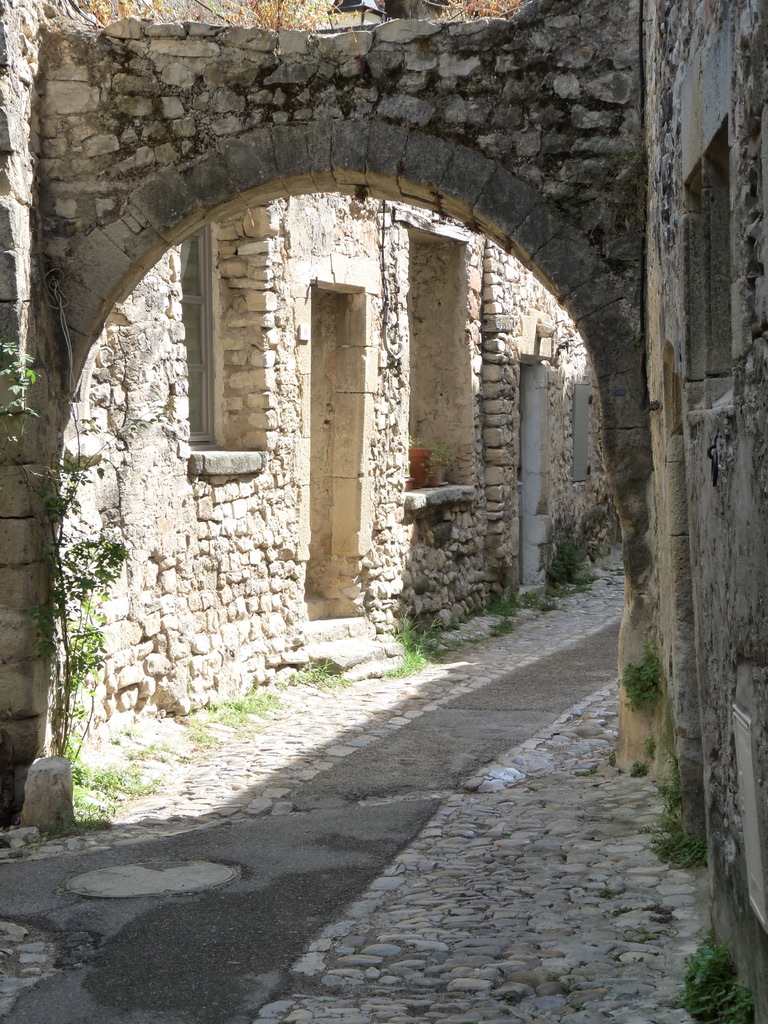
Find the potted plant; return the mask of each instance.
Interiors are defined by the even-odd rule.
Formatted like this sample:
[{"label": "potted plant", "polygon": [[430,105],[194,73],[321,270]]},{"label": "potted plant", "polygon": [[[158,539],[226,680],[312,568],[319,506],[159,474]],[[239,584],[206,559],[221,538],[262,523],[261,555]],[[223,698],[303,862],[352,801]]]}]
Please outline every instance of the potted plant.
[{"label": "potted plant", "polygon": [[413,480],[413,487],[418,488],[438,486],[444,482],[446,469],[450,468],[457,461],[455,454],[451,448],[442,441],[438,441],[432,444],[428,444],[417,438],[409,437],[409,456],[410,474]]},{"label": "potted plant", "polygon": [[446,471],[456,464],[457,460],[454,450],[441,441],[436,441],[432,447],[431,452],[425,463],[426,478],[426,487],[438,486],[445,482]]},{"label": "potted plant", "polygon": [[427,478],[426,465],[427,461],[432,453],[432,449],[426,445],[423,441],[415,437],[409,436],[409,471],[412,482],[411,486],[415,489],[425,487]]}]

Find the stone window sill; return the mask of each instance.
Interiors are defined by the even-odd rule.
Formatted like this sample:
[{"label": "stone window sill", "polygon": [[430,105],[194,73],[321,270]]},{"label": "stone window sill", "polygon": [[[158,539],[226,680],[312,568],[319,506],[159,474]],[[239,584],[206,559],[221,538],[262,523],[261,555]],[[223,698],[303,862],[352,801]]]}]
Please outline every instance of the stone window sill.
[{"label": "stone window sill", "polygon": [[223,477],[250,476],[258,474],[265,468],[267,461],[267,453],[260,451],[227,451],[201,450],[191,452],[188,464],[190,476],[203,477]]},{"label": "stone window sill", "polygon": [[475,497],[475,488],[470,485],[453,485],[449,484],[440,487],[426,488],[406,492],[403,496],[403,507],[408,512],[416,513],[436,508],[461,504],[471,503]]}]

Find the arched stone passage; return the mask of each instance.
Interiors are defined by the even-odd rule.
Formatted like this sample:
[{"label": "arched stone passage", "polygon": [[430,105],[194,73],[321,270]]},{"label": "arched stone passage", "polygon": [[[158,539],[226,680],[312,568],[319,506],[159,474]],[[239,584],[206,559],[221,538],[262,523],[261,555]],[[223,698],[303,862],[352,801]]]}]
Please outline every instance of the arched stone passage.
[{"label": "arched stone passage", "polygon": [[133,191],[120,219],[107,228],[98,228],[71,242],[65,286],[74,314],[70,326],[79,343],[75,355],[78,370],[113,304],[125,297],[164,251],[207,221],[281,196],[336,191],[413,203],[449,215],[481,231],[512,252],[543,281],[575,319],[587,343],[599,383],[608,458],[623,531],[630,586],[625,644],[633,658],[641,648],[646,629],[644,589],[648,569],[646,487],[651,468],[638,315],[633,292],[635,269],[619,277],[579,228],[569,226],[542,194],[482,154],[423,132],[375,122],[301,125],[251,131],[218,147],[215,151],[184,170],[166,167]]},{"label": "arched stone passage", "polygon": [[651,470],[639,311],[641,238],[637,51],[631,14],[604,0],[577,1],[564,17],[552,2],[541,0],[511,22],[484,21],[470,24],[390,23],[369,34],[322,37],[195,25],[156,25],[130,20],[101,33],[66,32],[48,37],[41,67],[40,139],[43,156],[39,170],[43,255],[56,262],[72,335],[74,371],[79,371],[110,307],[126,295],[163,252],[208,221],[278,196],[334,191],[396,199],[450,214],[515,252],[570,310],[586,339],[599,383],[609,464],[622,523],[629,580],[625,641],[628,657],[636,656],[645,638],[649,567],[647,485]]}]

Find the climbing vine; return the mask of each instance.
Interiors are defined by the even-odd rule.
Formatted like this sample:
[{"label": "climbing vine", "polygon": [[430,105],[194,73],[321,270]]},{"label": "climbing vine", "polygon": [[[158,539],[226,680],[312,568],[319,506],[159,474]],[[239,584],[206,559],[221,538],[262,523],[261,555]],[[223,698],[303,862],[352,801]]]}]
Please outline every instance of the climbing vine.
[{"label": "climbing vine", "polygon": [[[53,681],[50,708],[50,748],[52,754],[76,760],[93,714],[94,676],[104,665],[106,646],[103,628],[106,620],[100,608],[120,574],[127,555],[125,547],[100,532],[91,537],[81,524],[80,486],[93,474],[92,460],[63,456],[40,477],[37,489],[45,511],[49,542],[44,560],[50,574],[47,601],[29,610],[35,622],[39,652],[51,659]],[[103,475],[102,468],[96,468],[96,474]]]},{"label": "climbing vine", "polygon": [[[46,601],[28,610],[35,622],[38,651],[51,660],[53,685],[50,700],[51,754],[76,758],[92,715],[87,705],[95,673],[103,666],[105,653],[104,618],[100,608],[121,571],[126,555],[124,546],[100,533],[90,537],[79,524],[81,509],[78,494],[80,486],[93,470],[92,460],[80,458],[80,436],[89,425],[76,422],[77,454],[73,457],[63,456],[42,474],[27,473],[27,482],[41,497],[49,542],[43,560],[50,576]],[[14,344],[0,337],[0,455],[16,461],[27,418],[37,415],[27,404],[27,390],[38,380],[29,355],[20,352]]]},{"label": "climbing vine", "polygon": [[0,456],[7,454],[10,447],[18,445],[22,436],[27,418],[37,415],[27,404],[27,391],[37,378],[35,371],[31,368],[32,357],[19,351],[16,345],[0,337]]}]

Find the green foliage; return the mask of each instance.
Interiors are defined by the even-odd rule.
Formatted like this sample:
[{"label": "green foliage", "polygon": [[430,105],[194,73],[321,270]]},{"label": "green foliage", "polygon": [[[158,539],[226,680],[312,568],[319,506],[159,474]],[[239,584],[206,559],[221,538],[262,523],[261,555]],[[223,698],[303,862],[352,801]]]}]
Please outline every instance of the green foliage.
[{"label": "green foliage", "polygon": [[695,1019],[714,1024],[752,1024],[754,1017],[754,1003],[749,990],[738,981],[730,954],[726,944],[715,944],[713,932],[709,931],[697,951],[686,959],[686,972],[684,978],[684,988],[679,997],[677,1005],[687,1010]]},{"label": "green foliage", "polygon": [[501,616],[510,618],[515,616],[518,612],[521,606],[521,602],[517,595],[512,594],[507,596],[503,594],[496,594],[488,602],[484,611],[484,614]]},{"label": "green foliage", "polygon": [[508,617],[504,617],[490,627],[490,635],[496,637],[505,635],[511,632],[514,629],[512,619]]},{"label": "green foliage", "polygon": [[391,678],[402,678],[420,671],[436,658],[439,654],[439,640],[440,630],[435,626],[425,629],[420,629],[413,620],[405,619],[395,637],[403,648],[403,660],[400,666],[387,672],[387,676]]},{"label": "green foliage", "polygon": [[644,742],[644,752],[647,759],[651,761],[655,758],[656,748],[656,740],[652,737],[647,737]]},{"label": "green foliage", "polygon": [[429,445],[430,453],[424,464],[427,476],[430,477],[437,475],[441,470],[447,470],[453,467],[458,461],[454,450],[448,445],[439,440]]},{"label": "green foliage", "polygon": [[653,844],[654,851],[660,859],[683,868],[691,868],[705,865],[707,861],[707,845],[700,837],[685,834],[682,822],[682,786],[677,759],[670,758],[670,776],[657,787],[663,802],[663,811]]},{"label": "green foliage", "polygon": [[678,867],[688,869],[703,866],[707,863],[708,853],[706,843],[699,837],[685,834],[681,830],[670,834],[657,836],[652,843],[655,854],[662,860],[673,864]]},{"label": "green foliage", "polygon": [[134,766],[124,767],[111,766],[101,767],[92,767],[77,761],[72,766],[76,826],[83,828],[108,827],[110,818],[116,813],[117,807],[127,799],[144,795],[154,792],[158,783],[149,783],[143,780],[140,770]]},{"label": "green foliage", "polygon": [[105,622],[100,608],[120,574],[127,555],[125,547],[102,533],[95,536],[87,535],[77,521],[81,510],[77,492],[90,471],[90,464],[64,457],[39,479],[38,491],[44,507],[49,534],[49,546],[44,558],[49,575],[48,601],[28,610],[35,623],[39,652],[52,660],[53,682],[50,717],[52,754],[76,760],[90,724],[94,676],[103,667],[106,649],[102,628]]},{"label": "green foliage", "polygon": [[616,764],[616,751],[612,750],[609,754],[608,758],[608,762],[610,767],[615,768]]},{"label": "green foliage", "polygon": [[629,773],[631,777],[645,777],[648,773],[648,767],[645,762],[637,761],[632,764]]},{"label": "green foliage", "polygon": [[636,711],[645,706],[652,706],[658,698],[660,690],[660,663],[652,643],[646,643],[643,661],[638,665],[630,664],[625,667],[620,684],[624,687],[627,698],[626,705],[630,710]]},{"label": "green foliage", "polygon": [[294,673],[291,679],[291,684],[308,685],[324,692],[332,692],[342,690],[352,685],[353,681],[348,679],[344,675],[333,671],[329,662],[327,661],[319,665],[313,665]]},{"label": "green foliage", "polygon": [[11,446],[18,444],[23,433],[26,419],[38,415],[28,407],[26,401],[28,388],[36,381],[37,375],[31,368],[32,358],[28,355],[19,353],[18,348],[12,343],[0,337],[0,453],[4,452]]},{"label": "green foliage", "polygon": [[555,588],[574,585],[583,586],[593,581],[593,577],[589,574],[582,571],[584,556],[572,541],[562,541],[557,547],[551,562],[547,570],[547,578],[550,586]]},{"label": "green foliage", "polygon": [[[248,732],[260,725],[254,719],[273,719],[283,706],[278,698],[270,691],[262,687],[256,687],[243,697],[221,702],[196,711],[190,717],[191,726],[198,726],[197,739],[203,738],[206,726],[215,723],[243,732]],[[197,745],[206,745],[205,739]]]}]

